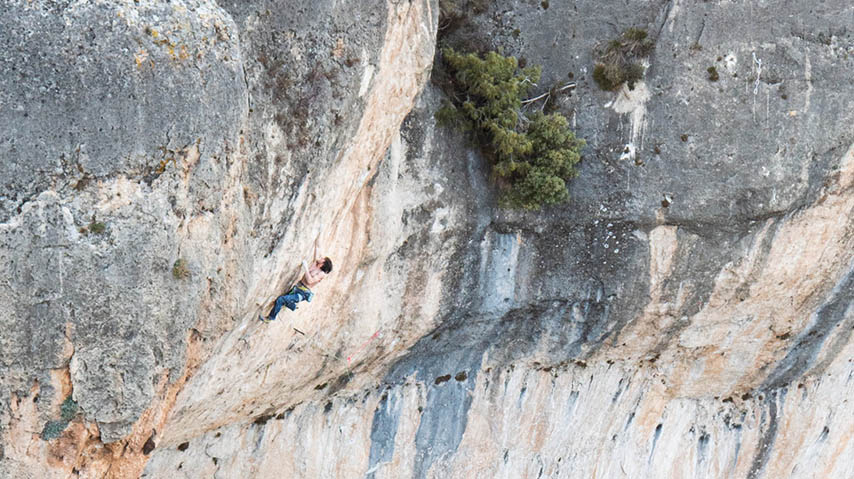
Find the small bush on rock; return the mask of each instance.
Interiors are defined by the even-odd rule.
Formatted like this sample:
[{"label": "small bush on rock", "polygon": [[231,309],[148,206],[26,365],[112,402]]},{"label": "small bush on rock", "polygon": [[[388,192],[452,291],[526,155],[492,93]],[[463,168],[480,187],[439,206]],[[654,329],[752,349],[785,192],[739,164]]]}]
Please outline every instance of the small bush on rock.
[{"label": "small bush on rock", "polygon": [[576,139],[565,117],[557,113],[545,114],[538,112],[525,114],[521,111],[523,98],[540,77],[540,68],[536,66],[520,69],[516,58],[489,51],[483,56],[459,53],[446,47],[442,51],[443,63],[447,71],[446,92],[450,99],[435,115],[441,123],[453,125],[464,131],[471,133],[484,154],[492,162],[492,171],[502,191],[499,201],[502,207],[537,210],[543,206],[567,201],[569,197],[565,182],[577,175],[575,165],[580,159],[580,150],[584,144],[583,140]]},{"label": "small bush on rock", "polygon": [[608,43],[604,50],[598,53],[598,60],[594,66],[593,73],[593,79],[601,89],[608,91],[614,91],[620,88],[623,84],[627,84],[630,89],[634,89],[635,82],[643,78],[644,66],[640,63],[640,59],[648,55],[654,46],[654,42],[649,38],[646,30],[635,28],[630,28],[622,33],[620,37]]},{"label": "small bush on rock", "polygon": [[172,272],[174,279],[184,279],[189,277],[190,273],[188,265],[186,259],[180,258],[174,262]]},{"label": "small bush on rock", "polygon": [[719,80],[719,74],[715,66],[711,66],[707,68],[708,77],[708,81],[715,82]]},{"label": "small bush on rock", "polygon": [[439,20],[438,27],[440,36],[456,29],[466,23],[474,16],[486,12],[490,4],[490,0],[439,0],[438,4],[439,8]]},{"label": "small bush on rock", "polygon": [[93,221],[94,222],[91,222],[88,228],[89,231],[95,234],[102,234],[106,231],[106,227],[105,223]]}]

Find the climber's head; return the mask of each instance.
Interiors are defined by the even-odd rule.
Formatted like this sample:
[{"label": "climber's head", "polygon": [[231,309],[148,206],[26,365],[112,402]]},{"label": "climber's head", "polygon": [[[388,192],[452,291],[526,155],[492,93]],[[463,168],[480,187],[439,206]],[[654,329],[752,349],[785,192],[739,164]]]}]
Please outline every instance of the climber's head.
[{"label": "climber's head", "polygon": [[328,258],[323,258],[312,262],[305,274],[303,278],[303,281],[306,286],[311,287],[323,280],[332,270],[332,261]]},{"label": "climber's head", "polygon": [[332,262],[330,258],[326,257],[322,259],[317,261],[318,267],[325,273],[331,273],[332,269]]}]

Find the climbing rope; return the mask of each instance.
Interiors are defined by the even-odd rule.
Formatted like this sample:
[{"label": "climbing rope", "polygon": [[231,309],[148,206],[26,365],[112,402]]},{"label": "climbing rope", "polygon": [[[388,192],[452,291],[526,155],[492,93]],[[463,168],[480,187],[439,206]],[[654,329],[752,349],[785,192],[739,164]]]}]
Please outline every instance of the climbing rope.
[{"label": "climbing rope", "polygon": [[353,357],[357,355],[363,351],[373,340],[379,337],[380,330],[378,328],[374,334],[357,349],[355,353],[347,357],[348,367],[350,366]]},{"label": "climbing rope", "polygon": [[[327,357],[332,357],[339,360],[343,358],[337,353],[331,353],[325,348],[317,344],[314,334],[308,335],[304,332],[294,327],[291,327],[294,331],[305,338],[304,344],[314,349],[318,352]],[[372,336],[365,341],[351,354],[346,357],[348,367],[349,369],[352,364],[353,359],[361,353],[376,339],[380,337],[382,328],[380,328],[374,332]]]}]

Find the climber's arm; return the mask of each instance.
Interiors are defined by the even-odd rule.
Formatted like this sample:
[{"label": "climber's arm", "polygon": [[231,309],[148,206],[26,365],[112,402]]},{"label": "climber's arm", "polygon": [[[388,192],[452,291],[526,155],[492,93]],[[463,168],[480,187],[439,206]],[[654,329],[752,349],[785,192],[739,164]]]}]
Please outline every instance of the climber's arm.
[{"label": "climber's arm", "polygon": [[316,237],[314,244],[314,250],[313,261],[318,261],[321,257],[319,253],[318,244],[318,240]]}]

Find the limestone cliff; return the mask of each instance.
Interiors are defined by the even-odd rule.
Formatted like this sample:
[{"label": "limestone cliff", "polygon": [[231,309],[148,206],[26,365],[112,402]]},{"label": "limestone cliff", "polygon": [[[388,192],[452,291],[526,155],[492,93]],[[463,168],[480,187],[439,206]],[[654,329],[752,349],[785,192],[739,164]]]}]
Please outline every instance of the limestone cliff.
[{"label": "limestone cliff", "polygon": [[[639,477],[854,478],[853,374],[854,287],[854,84],[854,9],[844,0],[799,5],[781,0],[699,1],[457,2],[467,11],[463,21],[439,25],[439,4],[430,0],[296,3],[280,1],[87,2],[69,1],[7,2],[0,16],[0,311],[0,477],[48,477]],[[539,212],[499,211],[485,162],[461,134],[434,125],[442,93],[428,82],[440,28],[447,42],[512,53],[544,67],[538,93],[571,80],[577,86],[554,103],[588,144],[568,205]],[[641,82],[615,93],[600,91],[591,78],[594,50],[629,27],[645,28],[656,41]],[[316,237],[336,266],[311,302],[267,325],[255,319],[296,276]],[[79,410],[59,422],[72,399]]]}]

